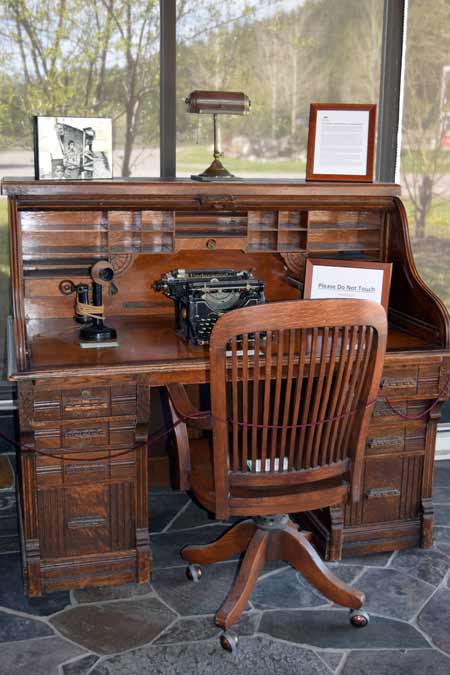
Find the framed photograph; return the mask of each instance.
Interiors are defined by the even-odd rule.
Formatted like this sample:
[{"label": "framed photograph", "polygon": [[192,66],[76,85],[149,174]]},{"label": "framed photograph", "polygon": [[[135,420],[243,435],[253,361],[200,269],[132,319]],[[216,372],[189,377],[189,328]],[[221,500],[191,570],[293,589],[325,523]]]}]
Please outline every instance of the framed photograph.
[{"label": "framed photograph", "polygon": [[381,303],[387,313],[392,269],[392,263],[373,262],[358,260],[314,259],[307,259],[304,290],[304,299],[330,298],[343,299],[351,298],[372,300]]},{"label": "framed photograph", "polygon": [[112,119],[106,118],[34,116],[34,143],[35,179],[74,180],[87,180],[112,178]]},{"label": "framed photograph", "polygon": [[306,180],[327,181],[348,181],[371,182],[373,178],[374,148],[376,112],[376,104],[347,104],[313,103],[310,107],[306,176]]}]

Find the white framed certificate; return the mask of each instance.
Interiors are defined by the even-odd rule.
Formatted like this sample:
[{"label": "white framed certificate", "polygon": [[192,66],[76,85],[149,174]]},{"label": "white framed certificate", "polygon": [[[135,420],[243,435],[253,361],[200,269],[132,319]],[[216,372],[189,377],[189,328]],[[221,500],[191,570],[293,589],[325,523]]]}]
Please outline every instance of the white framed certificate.
[{"label": "white framed certificate", "polygon": [[310,110],[306,180],[357,181],[364,181],[369,182],[373,180],[373,169],[376,104],[311,104]]},{"label": "white framed certificate", "polygon": [[352,298],[372,300],[381,304],[387,310],[392,268],[392,263],[373,262],[357,260],[308,259],[306,265],[304,292],[304,299],[323,299],[327,298],[344,299]]}]

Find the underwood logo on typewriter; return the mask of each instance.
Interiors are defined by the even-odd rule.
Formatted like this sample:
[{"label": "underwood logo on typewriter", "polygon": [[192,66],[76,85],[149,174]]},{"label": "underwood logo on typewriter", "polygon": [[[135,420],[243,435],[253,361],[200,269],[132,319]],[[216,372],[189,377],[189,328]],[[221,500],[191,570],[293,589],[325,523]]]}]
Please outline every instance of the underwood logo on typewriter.
[{"label": "underwood logo on typewriter", "polygon": [[263,281],[255,279],[251,271],[237,271],[230,269],[207,269],[193,270],[177,269],[162,275],[160,279],[153,284],[153,288],[157,291],[161,291],[175,301],[176,319],[176,333],[196,346],[208,344],[212,329],[219,316],[225,312],[242,307],[260,304],[265,302]]}]

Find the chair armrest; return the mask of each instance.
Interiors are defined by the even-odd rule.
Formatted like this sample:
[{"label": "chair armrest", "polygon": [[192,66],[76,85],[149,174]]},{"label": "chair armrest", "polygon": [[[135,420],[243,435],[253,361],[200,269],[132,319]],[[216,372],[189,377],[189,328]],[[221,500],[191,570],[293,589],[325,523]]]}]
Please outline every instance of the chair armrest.
[{"label": "chair armrest", "polygon": [[172,404],[178,416],[186,422],[190,426],[200,429],[212,429],[212,421],[210,411],[201,411],[196,408],[190,399],[183,384],[167,384],[166,387]]}]

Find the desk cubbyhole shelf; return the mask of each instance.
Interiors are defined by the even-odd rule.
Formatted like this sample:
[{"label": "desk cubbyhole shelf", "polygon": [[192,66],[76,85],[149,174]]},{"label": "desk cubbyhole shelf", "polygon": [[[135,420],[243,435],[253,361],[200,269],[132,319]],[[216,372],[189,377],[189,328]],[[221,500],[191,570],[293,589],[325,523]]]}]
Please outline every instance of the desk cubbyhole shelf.
[{"label": "desk cubbyhole shelf", "polygon": [[306,250],[307,242],[307,231],[308,215],[307,211],[278,211],[278,234],[277,247],[278,251],[283,252],[302,250]]},{"label": "desk cubbyhole shelf", "polygon": [[145,210],[140,213],[142,233],[141,246],[142,253],[171,253],[174,249],[175,223],[175,215],[174,211],[157,211]]},{"label": "desk cubbyhole shelf", "polygon": [[289,211],[255,210],[248,212],[248,251],[294,251],[306,249],[307,233],[307,211]]},{"label": "desk cubbyhole shelf", "polygon": [[44,261],[46,257],[57,259],[72,259],[82,256],[105,257],[111,254],[129,254],[167,252],[173,251],[174,226],[175,220],[173,211],[107,209],[109,210],[82,210],[75,212],[55,209],[46,211],[23,210],[20,214],[20,223],[22,231],[22,242],[24,258],[28,261]]},{"label": "desk cubbyhole shelf", "polygon": [[384,214],[382,210],[370,210],[352,211],[341,209],[329,210],[310,210],[308,214],[308,227],[307,244],[308,252],[313,255],[326,257],[331,254],[351,254],[356,257],[363,257],[367,259],[381,260],[383,248]]},{"label": "desk cubbyhole shelf", "polygon": [[277,245],[277,212],[272,210],[252,210],[248,212],[248,238],[247,249],[249,252],[272,251],[276,251]]}]

